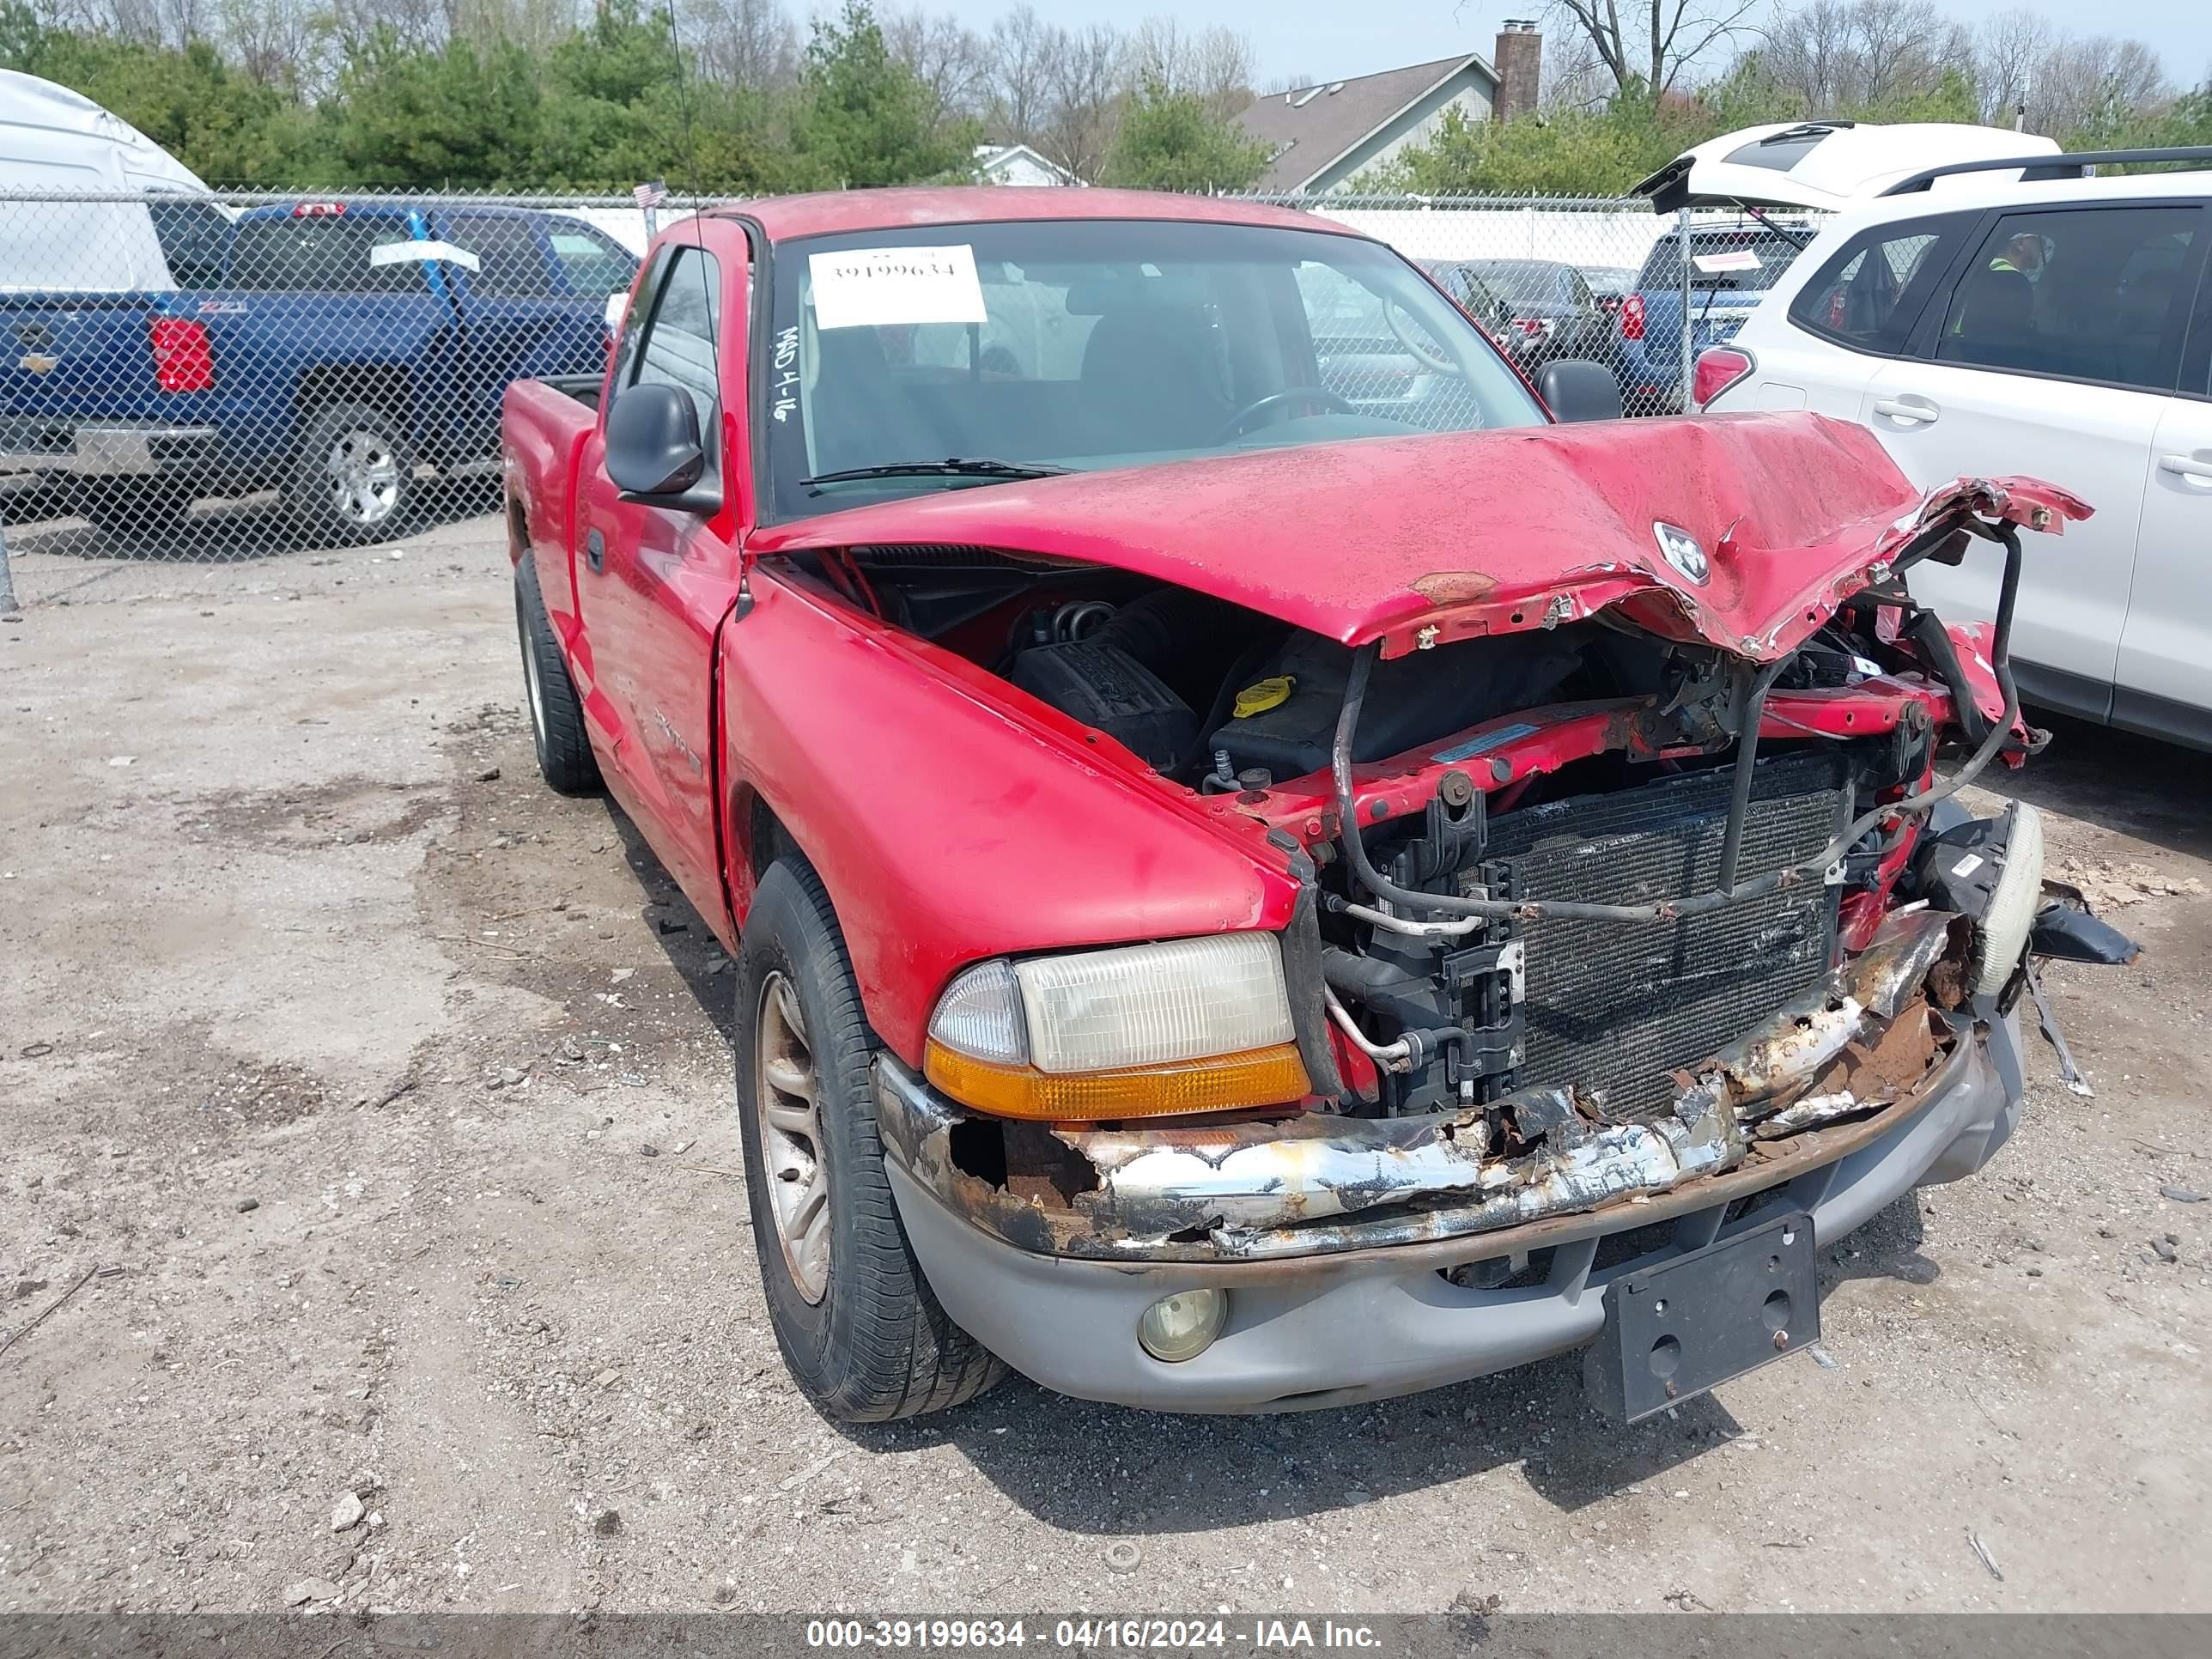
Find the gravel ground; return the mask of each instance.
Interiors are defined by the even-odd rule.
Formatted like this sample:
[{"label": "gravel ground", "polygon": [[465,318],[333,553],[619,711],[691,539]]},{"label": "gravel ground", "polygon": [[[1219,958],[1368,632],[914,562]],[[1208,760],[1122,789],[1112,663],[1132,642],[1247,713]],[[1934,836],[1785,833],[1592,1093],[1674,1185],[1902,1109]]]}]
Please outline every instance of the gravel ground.
[{"label": "gravel ground", "polygon": [[2070,1097],[2039,1044],[2030,1115],[2011,1148],[1981,1177],[1905,1200],[1825,1255],[1824,1355],[1769,1367],[1633,1431],[1608,1430],[1583,1402],[1574,1359],[1376,1407],[1273,1419],[1176,1419],[1071,1402],[1016,1380],[949,1418],[858,1431],[825,1424],[785,1377],[752,1262],[728,1079],[727,965],[627,824],[604,804],[558,800],[534,781],[496,521],[473,518],[390,548],[172,568],[17,546],[25,617],[0,636],[0,1095],[10,1140],[0,1196],[0,1610],[753,1608],[782,1610],[1450,1609],[2212,1609],[2206,1360],[2212,1127],[2201,1077],[2212,952],[2212,778],[2201,757],[2075,726],[2020,782],[2054,813],[2055,860],[2115,896],[2148,951],[2136,969],[2054,972],[2055,998],[2098,1097]]}]

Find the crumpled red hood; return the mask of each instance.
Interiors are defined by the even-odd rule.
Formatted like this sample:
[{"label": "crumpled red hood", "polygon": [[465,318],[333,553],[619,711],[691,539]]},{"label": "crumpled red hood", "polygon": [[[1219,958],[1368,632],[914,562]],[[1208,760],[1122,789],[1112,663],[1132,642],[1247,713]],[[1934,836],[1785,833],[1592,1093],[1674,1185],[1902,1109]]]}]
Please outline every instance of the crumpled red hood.
[{"label": "crumpled red hood", "polygon": [[[1796,647],[1933,518],[1968,509],[2051,531],[2091,510],[2066,492],[2027,479],[1963,480],[1923,497],[1865,428],[1792,411],[1362,440],[946,491],[765,528],[749,544],[760,554],[895,544],[970,544],[1116,567],[1217,596],[1350,645],[1382,638],[1387,655],[1470,635],[1555,625],[1610,607],[1663,637],[1704,640],[1753,659],[1769,660]],[[1668,562],[1654,526],[1686,530],[1705,553],[1704,582]]]}]

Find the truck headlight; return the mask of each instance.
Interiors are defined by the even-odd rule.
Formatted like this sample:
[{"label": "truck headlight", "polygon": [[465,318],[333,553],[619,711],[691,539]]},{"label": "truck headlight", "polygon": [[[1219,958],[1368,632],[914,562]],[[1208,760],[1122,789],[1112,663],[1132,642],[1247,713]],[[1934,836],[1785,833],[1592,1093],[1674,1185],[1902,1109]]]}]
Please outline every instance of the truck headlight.
[{"label": "truck headlight", "polygon": [[947,988],[930,1023],[924,1070],[931,1083],[965,1105],[999,1115],[1045,1120],[1102,1119],[1209,1111],[1297,1101],[1310,1091],[1297,1048],[1278,941],[1273,933],[1249,932],[1018,960],[994,959],[967,968]]},{"label": "truck headlight", "polygon": [[2019,963],[2026,948],[2040,902],[2045,852],[2040,812],[2031,805],[2015,800],[2008,809],[2008,825],[2001,860],[2002,869],[1981,921],[1972,957],[1972,990],[1977,995],[1993,996],[2002,991]]}]

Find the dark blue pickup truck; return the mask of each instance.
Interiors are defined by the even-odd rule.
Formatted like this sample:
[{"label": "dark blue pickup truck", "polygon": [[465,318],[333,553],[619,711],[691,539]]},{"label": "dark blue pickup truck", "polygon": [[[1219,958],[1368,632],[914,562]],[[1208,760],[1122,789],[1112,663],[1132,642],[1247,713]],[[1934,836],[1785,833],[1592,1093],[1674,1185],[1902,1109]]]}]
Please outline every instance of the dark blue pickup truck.
[{"label": "dark blue pickup truck", "polygon": [[628,292],[638,260],[611,237],[574,217],[528,209],[329,200],[252,209],[233,220],[210,202],[181,199],[155,205],[154,216],[176,287],[162,292],[11,293],[1,297],[0,471],[42,478],[59,509],[88,518],[112,537],[144,538],[178,520],[194,499],[276,487],[306,537],[317,544],[377,540],[410,527],[420,466],[451,467],[489,459],[496,451],[502,392],[514,379],[594,372],[605,363],[608,296]]}]

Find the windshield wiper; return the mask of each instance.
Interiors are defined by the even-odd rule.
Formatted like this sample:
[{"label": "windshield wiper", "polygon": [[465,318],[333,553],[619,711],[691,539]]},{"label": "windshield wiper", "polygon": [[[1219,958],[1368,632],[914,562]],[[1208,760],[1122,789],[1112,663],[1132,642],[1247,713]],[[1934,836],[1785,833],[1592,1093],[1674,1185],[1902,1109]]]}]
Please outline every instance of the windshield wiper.
[{"label": "windshield wiper", "polygon": [[1068,474],[1074,469],[1050,465],[1015,463],[995,459],[953,457],[944,459],[896,462],[833,471],[802,478],[799,484],[807,488],[837,483],[915,477],[972,477],[1017,481]]}]

